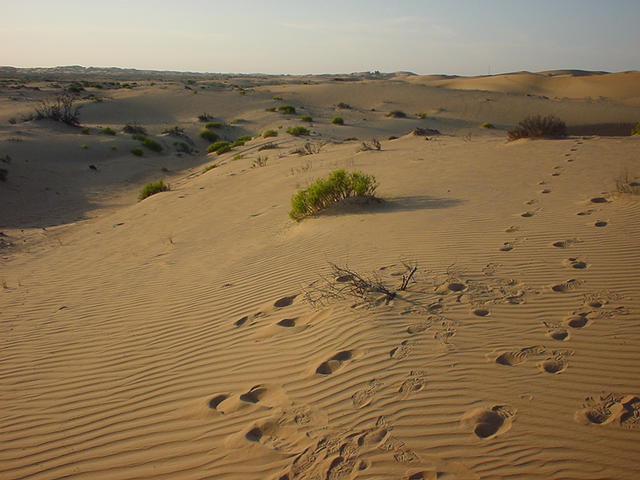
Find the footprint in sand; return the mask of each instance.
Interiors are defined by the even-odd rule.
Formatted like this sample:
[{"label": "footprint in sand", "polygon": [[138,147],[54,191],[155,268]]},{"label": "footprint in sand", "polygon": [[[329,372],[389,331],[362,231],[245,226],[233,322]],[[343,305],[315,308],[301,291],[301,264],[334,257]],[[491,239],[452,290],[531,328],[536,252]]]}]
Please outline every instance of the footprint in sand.
[{"label": "footprint in sand", "polygon": [[531,211],[527,211],[519,215],[524,218],[529,218],[534,216],[535,214],[536,213]]},{"label": "footprint in sand", "polygon": [[283,308],[291,305],[295,299],[298,295],[294,295],[290,296],[286,296],[281,298],[274,302],[274,307],[279,308]]},{"label": "footprint in sand", "polygon": [[375,379],[373,379],[363,388],[354,393],[351,398],[353,406],[356,408],[362,408],[370,404],[373,399],[375,394],[382,384]]},{"label": "footprint in sand", "polygon": [[573,245],[578,243],[582,243],[579,239],[574,238],[555,242],[551,245],[557,248],[568,248]]},{"label": "footprint in sand", "polygon": [[551,288],[554,292],[563,293],[569,292],[575,290],[581,286],[583,282],[580,280],[574,279],[570,279],[566,281],[559,284],[553,285]]},{"label": "footprint in sand", "polygon": [[316,369],[315,373],[321,375],[328,375],[333,373],[337,370],[346,362],[350,361],[353,357],[353,351],[346,350],[338,353],[326,361],[321,363]]},{"label": "footprint in sand", "polygon": [[510,226],[504,231],[507,233],[512,233],[517,232],[519,231],[519,227],[515,226]]},{"label": "footprint in sand", "polygon": [[565,341],[569,339],[569,334],[568,330],[560,325],[561,324],[547,322],[543,322],[543,323],[547,329],[546,337],[547,337],[557,341]]},{"label": "footprint in sand", "polygon": [[596,221],[594,224],[595,227],[606,227],[608,224],[608,222],[606,221]]},{"label": "footprint in sand", "polygon": [[576,214],[579,216],[586,216],[590,215],[595,211],[591,209],[588,210],[584,211],[581,211]]},{"label": "footprint in sand", "polygon": [[399,346],[392,349],[389,353],[390,358],[398,360],[405,358],[409,355],[411,351],[411,347],[406,339]]},{"label": "footprint in sand", "polygon": [[544,354],[546,350],[544,346],[537,345],[537,346],[526,347],[519,350],[503,352],[494,359],[495,363],[506,366],[514,366],[525,362],[529,356],[536,356]]},{"label": "footprint in sand", "polygon": [[538,368],[542,371],[546,373],[553,374],[558,374],[563,372],[567,369],[568,365],[567,357],[573,355],[573,352],[568,350],[560,350],[556,351],[552,351],[551,356],[538,364]]},{"label": "footprint in sand", "polygon": [[488,309],[482,308],[477,308],[472,311],[472,313],[475,315],[481,317],[485,317],[489,315],[490,315],[490,311]]},{"label": "footprint in sand", "polygon": [[297,319],[296,318],[293,318],[289,319],[283,319],[276,323],[277,326],[287,328],[295,327]]},{"label": "footprint in sand", "polygon": [[590,199],[590,202],[593,203],[600,204],[609,203],[609,199],[608,201],[605,197],[594,197]]},{"label": "footprint in sand", "polygon": [[569,257],[569,258],[563,261],[563,265],[569,268],[578,269],[585,269],[589,266],[586,262],[582,261],[577,258],[573,257]]},{"label": "footprint in sand", "polygon": [[461,420],[461,424],[466,428],[471,428],[473,432],[478,438],[485,439],[493,438],[508,431],[511,427],[517,411],[514,407],[507,405],[494,405],[488,408],[481,408],[475,409],[465,414]]},{"label": "footprint in sand", "polygon": [[543,194],[547,194],[551,193],[551,190],[549,189],[544,189],[540,192]]},{"label": "footprint in sand", "polygon": [[217,411],[220,404],[229,397],[229,396],[225,394],[221,394],[214,397],[210,400],[208,404],[210,409],[215,410]]},{"label": "footprint in sand", "polygon": [[262,312],[258,312],[252,315],[246,315],[234,322],[234,326],[236,327],[240,327],[244,326],[248,322],[256,319],[257,318],[262,316],[263,314]]},{"label": "footprint in sand", "polygon": [[609,393],[596,397],[588,397],[583,405],[583,408],[577,411],[574,417],[577,422],[586,425],[601,425],[616,424],[625,428],[636,429],[640,429],[640,397],[633,395],[622,395],[613,393]]},{"label": "footprint in sand", "polygon": [[565,321],[568,326],[574,329],[579,329],[583,328],[589,324],[590,320],[588,316],[590,312],[573,312]]},{"label": "footprint in sand", "polygon": [[514,246],[512,242],[504,242],[503,246],[498,250],[505,252],[506,252],[510,251],[514,249]]},{"label": "footprint in sand", "polygon": [[415,370],[410,372],[408,376],[403,381],[399,387],[397,391],[404,397],[409,395],[420,391],[424,389],[426,382],[425,376],[423,371],[419,370]]}]

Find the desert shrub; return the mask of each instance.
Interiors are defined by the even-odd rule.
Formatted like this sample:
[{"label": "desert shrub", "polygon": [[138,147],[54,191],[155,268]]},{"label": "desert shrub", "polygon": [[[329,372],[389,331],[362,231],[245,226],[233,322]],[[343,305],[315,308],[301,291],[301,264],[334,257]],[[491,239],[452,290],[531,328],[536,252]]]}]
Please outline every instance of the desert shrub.
[{"label": "desert shrub", "polygon": [[269,129],[264,132],[263,135],[264,138],[272,137],[276,137],[278,134],[279,133],[275,130]]},{"label": "desert shrub", "polygon": [[82,134],[86,134],[86,135],[90,134],[90,130],[89,127],[85,127],[83,128],[82,128],[81,132]]},{"label": "desert shrub", "polygon": [[189,137],[185,132],[183,128],[176,126],[175,126],[170,129],[164,130],[162,133],[167,135],[189,139]]},{"label": "desert shrub", "polygon": [[264,110],[270,112],[274,112],[276,111],[276,107],[269,107]]},{"label": "desert shrub", "polygon": [[422,112],[417,115],[417,117],[420,119],[425,119],[427,117],[426,113]]},{"label": "desert shrub", "polygon": [[217,168],[218,165],[216,164],[212,164],[210,165],[209,165],[203,169],[202,173],[205,173],[215,168]]},{"label": "desert shrub", "polygon": [[137,148],[133,148],[131,151],[132,154],[138,156],[142,156],[143,154],[143,150],[139,147],[135,147]]},{"label": "desert shrub", "polygon": [[198,120],[202,122],[207,122],[213,120],[213,117],[207,113],[203,113],[198,116]]},{"label": "desert shrub", "polygon": [[179,141],[174,141],[173,145],[175,146],[177,152],[182,153],[190,154],[194,152],[194,150],[191,145],[185,142]]},{"label": "desert shrub", "polygon": [[219,155],[220,155],[229,151],[232,149],[231,145],[226,145],[221,147],[215,152]]},{"label": "desert shrub", "polygon": [[310,134],[310,130],[306,128],[301,126],[296,126],[288,129],[286,132],[294,136],[305,136]]},{"label": "desert shrub", "polygon": [[250,135],[244,135],[242,136],[237,138],[236,141],[246,142],[251,140],[252,138],[252,136]]},{"label": "desert shrub", "polygon": [[133,133],[131,137],[135,140],[143,141],[147,138],[145,135],[137,133]]},{"label": "desert shrub", "polygon": [[631,134],[632,136],[636,135],[640,135],[640,122],[632,129]]},{"label": "desert shrub", "polygon": [[170,190],[170,184],[164,184],[162,178],[160,180],[146,184],[142,189],[138,196],[138,200],[142,200],[150,196],[161,192]]},{"label": "desert shrub", "polygon": [[233,160],[239,160],[244,158],[244,155],[239,153],[235,155],[234,154]]},{"label": "desert shrub", "polygon": [[223,148],[225,147],[229,147],[230,149],[230,142],[226,141],[218,141],[211,144],[207,147],[207,152],[210,153],[215,152],[219,153],[218,151]]},{"label": "desert shrub", "polygon": [[79,107],[73,107],[73,105],[76,100],[72,95],[62,95],[56,97],[55,101],[51,103],[45,100],[42,101],[40,106],[35,108],[34,118],[37,120],[48,119],[61,122],[66,124],[75,126],[79,124]]},{"label": "desert shrub", "polygon": [[343,102],[339,102],[336,106],[336,108],[341,109],[351,109],[352,107],[350,105]]},{"label": "desert shrub", "polygon": [[301,117],[301,121],[310,122],[314,121],[310,115],[304,115],[302,116]]},{"label": "desert shrub", "polygon": [[150,150],[151,150],[155,152],[160,152],[164,149],[163,148],[161,144],[152,139],[147,137],[142,141],[142,145]]},{"label": "desert shrub", "polygon": [[405,118],[407,117],[406,113],[400,110],[394,110],[388,113],[387,116],[387,117],[398,118]]},{"label": "desert shrub", "polygon": [[370,144],[364,141],[363,141],[359,150],[360,151],[364,151],[375,150],[380,151],[381,149],[381,143],[374,137],[371,142]]},{"label": "desert shrub", "polygon": [[522,138],[559,138],[567,136],[567,128],[565,123],[561,120],[552,115],[543,117],[540,115],[532,115],[519,122],[516,127],[508,132],[508,136],[509,140],[514,140]]},{"label": "desert shrub", "polygon": [[280,113],[285,114],[295,114],[296,112],[295,107],[294,107],[290,105],[282,105],[278,107],[277,108],[277,109]]},{"label": "desert shrub", "polygon": [[141,126],[134,124],[126,124],[122,129],[123,132],[129,134],[134,134],[147,135],[147,132],[145,128]]},{"label": "desert shrub", "polygon": [[205,128],[207,129],[218,128],[222,128],[223,124],[220,122],[208,122],[205,124]]},{"label": "desert shrub", "polygon": [[247,121],[243,118],[236,118],[228,122],[231,124],[246,123]]},{"label": "desert shrub", "polygon": [[258,151],[261,151],[271,149],[276,149],[277,147],[277,145],[272,142],[270,142],[263,145],[258,148]]},{"label": "desert shrub", "polygon": [[200,137],[210,142],[214,142],[218,140],[218,135],[214,132],[210,130],[206,129],[203,129],[199,134]]},{"label": "desert shrub", "polygon": [[79,93],[83,91],[84,91],[84,89],[82,85],[76,84],[71,84],[73,85],[69,85],[65,90],[71,93]]},{"label": "desert shrub", "polygon": [[372,197],[378,185],[374,176],[365,174],[357,171],[351,173],[341,169],[332,172],[328,178],[318,180],[307,188],[299,191],[291,198],[292,208],[289,214],[292,219],[299,221],[347,198],[354,197]]},{"label": "desert shrub", "polygon": [[281,101],[284,99],[280,96],[274,96],[272,99],[276,101]]},{"label": "desert shrub", "polygon": [[252,163],[251,168],[254,168],[266,166],[268,159],[268,157],[259,155]]},{"label": "desert shrub", "polygon": [[106,135],[110,135],[115,136],[116,134],[116,132],[112,129],[109,127],[107,127],[100,130],[100,133]]},{"label": "desert shrub", "polygon": [[245,145],[245,141],[243,141],[239,139],[237,139],[230,145],[232,149],[233,148],[243,146]]},{"label": "desert shrub", "polygon": [[481,126],[483,128],[490,129],[494,129],[495,127],[492,123],[488,122],[484,122]]},{"label": "desert shrub", "polygon": [[81,149],[87,149],[89,148],[88,145],[84,144],[82,146],[81,144]]},{"label": "desert shrub", "polygon": [[332,124],[337,125],[344,125],[344,121],[342,117],[334,117],[331,121]]},{"label": "desert shrub", "polygon": [[14,117],[12,117],[8,119],[8,123],[12,125],[15,125],[17,123],[17,119]]},{"label": "desert shrub", "polygon": [[320,143],[316,143],[306,142],[304,145],[293,150],[291,153],[295,153],[302,156],[315,154],[320,153],[321,149],[324,144]]}]

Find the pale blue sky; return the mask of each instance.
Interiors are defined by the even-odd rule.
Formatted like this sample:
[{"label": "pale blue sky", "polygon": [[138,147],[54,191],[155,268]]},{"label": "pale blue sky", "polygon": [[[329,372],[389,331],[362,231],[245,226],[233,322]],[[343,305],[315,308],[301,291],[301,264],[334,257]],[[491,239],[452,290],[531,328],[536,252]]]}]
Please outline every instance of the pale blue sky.
[{"label": "pale blue sky", "polygon": [[405,70],[422,74],[439,73],[470,75],[526,70],[533,71],[564,68],[616,71],[640,69],[640,0],[371,0],[315,0],[228,0],[83,0],[0,0],[0,64],[20,67],[65,65],[108,66],[209,72],[330,73],[378,70],[387,72]]}]

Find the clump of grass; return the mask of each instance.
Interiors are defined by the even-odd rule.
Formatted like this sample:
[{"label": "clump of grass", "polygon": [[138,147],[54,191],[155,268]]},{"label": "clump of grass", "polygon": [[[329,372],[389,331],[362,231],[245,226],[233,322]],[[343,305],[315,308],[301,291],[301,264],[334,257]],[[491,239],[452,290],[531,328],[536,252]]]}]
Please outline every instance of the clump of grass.
[{"label": "clump of grass", "polygon": [[122,129],[123,132],[129,134],[136,134],[147,135],[147,132],[145,128],[141,126],[134,124],[126,124]]},{"label": "clump of grass", "polygon": [[483,128],[490,129],[494,129],[495,127],[492,123],[488,122],[484,122],[481,126]]},{"label": "clump of grass", "polygon": [[640,135],[640,121],[631,131],[631,136],[638,135]]},{"label": "clump of grass", "polygon": [[282,105],[276,108],[281,113],[286,115],[291,114],[295,114],[296,112],[296,108],[290,105]]},{"label": "clump of grass", "polygon": [[213,169],[218,167],[218,165],[216,164],[212,164],[205,167],[202,172],[203,174]]},{"label": "clump of grass", "polygon": [[131,153],[136,156],[143,156],[143,152],[142,148],[138,147],[131,149]]},{"label": "clump of grass", "polygon": [[202,122],[207,122],[213,120],[213,116],[212,116],[207,113],[203,113],[198,116],[198,120]]},{"label": "clump of grass", "polygon": [[236,161],[234,160],[239,160],[244,158],[244,155],[239,153],[235,155],[234,154],[233,160]]},{"label": "clump of grass", "polygon": [[142,189],[138,196],[138,200],[142,200],[150,196],[161,192],[170,190],[170,185],[164,183],[162,179],[146,184]]},{"label": "clump of grass", "polygon": [[299,221],[345,199],[352,197],[373,197],[378,185],[374,176],[357,171],[351,173],[341,169],[332,172],[328,178],[318,180],[307,188],[299,191],[291,198],[292,208],[288,215],[293,219]]},{"label": "clump of grass", "polygon": [[230,142],[226,141],[218,141],[211,144],[207,147],[207,153],[211,153],[215,152],[219,154],[221,149],[227,148],[228,149],[224,151],[228,151],[231,147],[230,146]]},{"label": "clump of grass", "polygon": [[246,123],[247,121],[243,118],[236,118],[232,120],[231,120],[230,124]]},{"label": "clump of grass", "polygon": [[302,156],[315,154],[320,153],[321,149],[324,145],[321,143],[315,143],[307,142],[301,147],[299,147],[293,150],[291,153],[295,153]]},{"label": "clump of grass", "polygon": [[136,140],[143,141],[147,138],[145,135],[139,133],[136,133],[132,134],[132,139]]},{"label": "clump of grass", "polygon": [[274,96],[272,99],[276,101],[281,101],[284,99],[280,96]]},{"label": "clump of grass", "polygon": [[249,141],[253,138],[252,137],[251,135],[244,135],[242,136],[237,138],[236,141],[245,142]]},{"label": "clump of grass", "polygon": [[218,135],[214,132],[208,129],[203,129],[199,134],[200,137],[210,142],[214,142],[218,140]]},{"label": "clump of grass", "polygon": [[217,128],[215,129],[224,127],[222,126],[224,125],[220,122],[208,122],[205,124],[205,128],[208,129]]},{"label": "clump of grass", "polygon": [[300,117],[301,121],[310,122],[314,121],[310,115],[304,115]]},{"label": "clump of grass", "polygon": [[344,121],[342,117],[334,117],[331,121],[332,124],[337,125],[344,125]]},{"label": "clump of grass", "polygon": [[276,149],[277,147],[277,145],[272,142],[270,142],[263,145],[258,148],[258,151],[260,151],[272,149]]},{"label": "clump of grass", "polygon": [[100,130],[100,133],[106,135],[110,135],[115,136],[116,134],[116,132],[112,129],[109,127],[107,127]]},{"label": "clump of grass", "polygon": [[231,145],[228,145],[221,147],[215,152],[219,155],[223,155],[222,154],[227,152],[231,150],[232,149]]},{"label": "clump of grass", "polygon": [[82,146],[81,144],[81,149],[87,149],[89,148],[88,145],[84,144]]},{"label": "clump of grass", "polygon": [[405,118],[407,117],[406,113],[400,110],[394,110],[388,113],[387,116],[387,117],[398,118]]},{"label": "clump of grass", "polygon": [[146,137],[142,142],[142,145],[150,150],[154,151],[155,152],[161,152],[163,149],[162,145],[156,141],[150,138]]},{"label": "clump of grass", "polygon": [[310,130],[306,128],[301,126],[296,126],[288,129],[286,132],[294,136],[306,136],[310,134]]},{"label": "clump of grass", "polygon": [[351,109],[352,107],[348,104],[343,102],[339,102],[336,106],[336,108],[341,109]]},{"label": "clump of grass", "polygon": [[276,111],[276,107],[269,107],[264,110],[270,112],[274,112]]},{"label": "clump of grass", "polygon": [[420,119],[425,119],[427,115],[425,114],[427,113],[422,112],[418,114],[417,113],[417,117]]},{"label": "clump of grass", "polygon": [[265,138],[272,137],[276,137],[278,134],[279,133],[275,130],[269,129],[264,132],[262,136]]},{"label": "clump of grass", "polygon": [[259,155],[252,163],[251,168],[263,167],[267,165],[268,157]]},{"label": "clump of grass", "polygon": [[567,129],[566,125],[563,121],[552,115],[543,117],[540,115],[532,115],[519,122],[516,127],[508,132],[508,136],[509,140],[514,140],[522,138],[561,138],[567,136]]},{"label": "clump of grass", "polygon": [[90,130],[89,127],[83,127],[81,131],[82,134],[88,135],[90,134]]}]

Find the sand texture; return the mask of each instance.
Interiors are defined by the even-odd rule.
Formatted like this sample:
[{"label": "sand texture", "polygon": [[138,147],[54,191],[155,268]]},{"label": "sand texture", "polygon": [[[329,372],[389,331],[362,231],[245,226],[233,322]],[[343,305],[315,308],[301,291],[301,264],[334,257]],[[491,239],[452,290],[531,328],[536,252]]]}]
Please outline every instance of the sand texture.
[{"label": "sand texture", "polygon": [[[640,472],[640,195],[617,192],[616,181],[625,171],[636,182],[640,175],[640,137],[605,136],[601,125],[635,124],[640,118],[636,72],[603,75],[557,72],[466,79],[410,76],[344,82],[309,76],[307,84],[284,77],[270,84],[249,78],[204,82],[140,81],[131,89],[85,89],[104,101],[81,100],[80,121],[91,133],[51,121],[19,121],[41,100],[61,91],[49,81],[0,84],[0,159],[9,154],[7,181],[0,183],[0,479],[270,479],[637,479]],[[377,176],[379,202],[344,204],[297,223],[288,218],[292,193],[337,168],[363,171]],[[506,141],[506,130],[530,113],[555,114],[574,127],[592,131],[564,139]],[[205,113],[226,124],[216,132],[227,140],[275,129],[277,137],[257,137],[223,155],[207,154],[197,115]],[[351,269],[395,293],[349,294],[350,276],[335,274],[330,264]],[[161,154],[145,150],[141,158],[129,152],[141,143],[120,130],[134,121],[165,147]],[[136,202],[142,184],[163,177],[172,189]],[[160,133],[174,126],[183,128],[195,153],[177,153],[176,138]],[[305,125],[313,134],[298,138],[284,133],[292,125]],[[265,110],[285,103],[296,107],[296,116]],[[292,152],[309,141],[320,151],[307,156]],[[381,150],[358,151],[374,137],[381,141]],[[438,129],[441,134],[413,135],[415,127]],[[398,289],[414,265],[417,269],[405,290]],[[387,117],[392,110],[405,111],[407,118]],[[344,127],[329,123],[334,116],[344,117]],[[97,133],[109,125],[117,135]],[[271,141],[275,148],[258,151]]]}]

